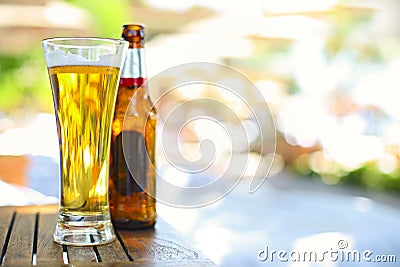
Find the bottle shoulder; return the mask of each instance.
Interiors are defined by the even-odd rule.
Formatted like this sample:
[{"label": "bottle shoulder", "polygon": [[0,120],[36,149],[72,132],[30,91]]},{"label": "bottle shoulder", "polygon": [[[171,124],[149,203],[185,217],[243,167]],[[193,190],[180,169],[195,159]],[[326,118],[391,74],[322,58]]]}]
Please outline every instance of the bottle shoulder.
[{"label": "bottle shoulder", "polygon": [[157,111],[152,101],[145,88],[136,88],[120,87],[117,95],[117,99],[115,109],[115,117],[122,121],[123,121],[124,127],[133,128],[141,128],[150,122],[152,124],[156,124],[158,117]]}]

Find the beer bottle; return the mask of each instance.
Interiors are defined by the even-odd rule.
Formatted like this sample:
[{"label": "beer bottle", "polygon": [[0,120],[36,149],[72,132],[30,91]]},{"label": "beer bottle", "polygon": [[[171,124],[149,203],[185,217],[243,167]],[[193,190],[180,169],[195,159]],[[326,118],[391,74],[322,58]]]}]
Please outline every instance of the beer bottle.
[{"label": "beer bottle", "polygon": [[155,185],[156,174],[155,167],[155,142],[156,126],[158,117],[151,101],[147,88],[142,88],[146,80],[144,49],[144,26],[139,24],[123,25],[122,39],[129,41],[129,48],[121,74],[112,127],[112,135],[110,155],[110,174],[109,193],[111,218],[114,226],[118,229],[135,229],[153,226],[156,220]]}]

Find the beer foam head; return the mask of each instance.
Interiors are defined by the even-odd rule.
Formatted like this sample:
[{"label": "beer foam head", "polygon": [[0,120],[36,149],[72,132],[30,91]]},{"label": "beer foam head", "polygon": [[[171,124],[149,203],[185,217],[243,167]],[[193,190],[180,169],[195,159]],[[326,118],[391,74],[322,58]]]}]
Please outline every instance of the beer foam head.
[{"label": "beer foam head", "polygon": [[78,37],[76,38],[72,37],[60,38],[56,37],[56,38],[43,39],[42,43],[47,65],[48,67],[72,65],[89,65],[104,66],[121,67],[121,60],[124,60],[124,56],[128,46],[128,41],[106,38],[82,38]]},{"label": "beer foam head", "polygon": [[55,49],[57,50],[51,52],[45,53],[46,61],[48,67],[60,66],[75,65],[83,65],[102,66],[106,66],[121,67],[121,56],[114,54],[107,54],[99,56],[95,59],[88,59],[80,55],[73,54],[68,51],[66,52],[60,49]]}]

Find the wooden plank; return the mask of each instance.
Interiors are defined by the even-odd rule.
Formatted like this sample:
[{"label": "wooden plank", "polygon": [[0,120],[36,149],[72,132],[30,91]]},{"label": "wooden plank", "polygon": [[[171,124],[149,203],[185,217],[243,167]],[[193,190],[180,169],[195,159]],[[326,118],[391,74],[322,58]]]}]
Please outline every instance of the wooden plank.
[{"label": "wooden plank", "polygon": [[214,266],[214,264],[201,253],[188,244],[188,242],[182,238],[180,234],[164,221],[159,218],[155,228],[151,228],[143,230],[133,231],[119,231],[122,240],[136,264],[143,263],[143,265],[149,264],[156,265],[183,266],[191,266],[195,265],[208,266]]},{"label": "wooden plank", "polygon": [[[200,261],[184,263],[172,263],[174,262],[166,263],[155,263],[146,261],[138,260],[138,261],[119,263],[92,263],[80,262],[73,264],[58,264],[52,263],[54,264],[35,265],[38,267],[215,267],[215,265],[208,261]],[[12,265],[5,265],[8,267],[28,267],[23,264],[14,264]]]},{"label": "wooden plank", "polygon": [[102,262],[106,263],[119,262],[129,262],[129,259],[124,250],[119,240],[117,240],[111,243],[99,246],[97,246],[97,249],[100,255]]},{"label": "wooden plank", "polygon": [[14,211],[10,209],[6,210],[1,210],[0,213],[0,265],[2,264],[4,253],[6,252],[8,239],[7,241],[7,235],[11,226]]},{"label": "wooden plank", "polygon": [[92,263],[97,262],[96,254],[95,253],[93,249],[93,247],[84,247],[72,246],[68,246],[67,251],[68,249],[68,255],[69,263],[74,265],[75,267],[75,263],[81,263],[83,262],[88,263]]},{"label": "wooden plank", "polygon": [[13,230],[11,234],[9,243],[6,254],[4,260],[4,264],[13,264],[17,263],[20,264],[31,265],[32,257],[32,251],[34,235],[34,231],[36,214],[22,214],[17,212],[15,219]]},{"label": "wooden plank", "polygon": [[57,218],[57,214],[55,213],[44,214],[40,213],[39,215],[38,222],[39,223],[38,230],[37,255],[37,263],[40,264],[47,263],[45,264],[52,263],[63,263],[62,255],[63,251],[62,250],[62,246],[54,242],[53,236],[55,228]]},{"label": "wooden plank", "polygon": [[[62,246],[53,242],[53,233],[56,221],[58,208],[55,204],[46,206],[14,207],[0,207],[0,246],[4,245],[8,230],[13,217],[13,211],[17,210],[3,264],[10,266],[24,266],[31,265],[35,228],[36,216],[35,212],[40,212],[37,218],[38,225],[37,230],[36,263],[40,266],[97,266],[101,267],[116,266],[208,266],[216,265],[196,249],[173,228],[159,217],[155,228],[133,231],[118,231],[122,244],[117,240],[111,244],[89,247],[81,247],[67,246],[69,265],[63,265],[63,255]],[[124,249],[125,249],[133,261],[127,256]]]},{"label": "wooden plank", "polygon": [[10,226],[11,220],[12,220],[13,210],[9,209],[7,210],[1,210],[0,213],[0,249],[2,248],[5,241],[8,230]]},{"label": "wooden plank", "polygon": [[50,204],[46,204],[48,205],[42,205],[18,206],[0,206],[0,214],[8,210],[17,211],[20,213],[34,214],[39,212],[42,213],[54,213],[58,212],[58,205]]}]

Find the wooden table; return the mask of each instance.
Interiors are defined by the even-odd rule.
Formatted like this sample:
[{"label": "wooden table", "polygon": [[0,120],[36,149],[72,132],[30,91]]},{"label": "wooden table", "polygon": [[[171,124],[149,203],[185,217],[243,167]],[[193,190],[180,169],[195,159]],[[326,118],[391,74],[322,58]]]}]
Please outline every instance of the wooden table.
[{"label": "wooden table", "polygon": [[1,252],[0,265],[11,266],[28,266],[32,265],[43,266],[214,266],[216,265],[191,245],[173,228],[160,218],[157,222],[155,228],[133,231],[116,231],[117,240],[106,245],[86,247],[79,247],[60,245],[54,242],[52,236],[55,228],[57,205],[47,205],[45,206],[10,207],[0,207],[0,246]]}]

